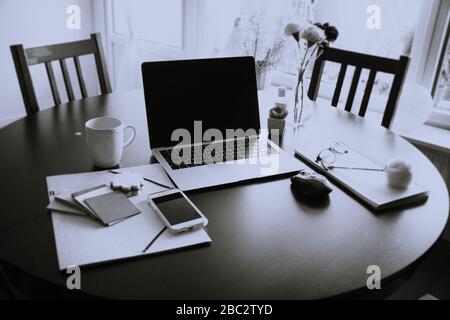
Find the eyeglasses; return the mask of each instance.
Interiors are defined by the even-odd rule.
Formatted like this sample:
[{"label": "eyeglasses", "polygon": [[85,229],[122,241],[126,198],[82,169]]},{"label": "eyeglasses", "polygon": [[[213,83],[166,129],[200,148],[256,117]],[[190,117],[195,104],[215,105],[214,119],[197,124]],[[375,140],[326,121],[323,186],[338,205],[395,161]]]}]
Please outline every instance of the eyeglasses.
[{"label": "eyeglasses", "polygon": [[357,167],[335,166],[331,165],[337,160],[337,155],[341,155],[346,154],[349,152],[344,145],[338,142],[334,142],[331,146],[321,151],[316,158],[315,162],[321,164],[325,171],[336,169],[359,170],[374,171],[378,171],[382,172],[385,171],[385,168],[373,168]]},{"label": "eyeglasses", "polygon": [[332,164],[336,161],[338,155],[348,154],[348,150],[342,144],[338,142],[334,142],[331,146],[321,151],[320,152],[316,158],[315,162],[320,163],[325,170],[328,170],[328,166]]}]

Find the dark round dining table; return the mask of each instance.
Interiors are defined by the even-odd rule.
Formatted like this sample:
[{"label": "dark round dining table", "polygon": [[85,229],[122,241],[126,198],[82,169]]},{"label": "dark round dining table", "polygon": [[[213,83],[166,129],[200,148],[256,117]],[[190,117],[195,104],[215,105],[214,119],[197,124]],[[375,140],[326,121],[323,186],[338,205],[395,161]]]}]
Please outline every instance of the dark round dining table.
[{"label": "dark round dining table", "polygon": [[192,200],[209,219],[208,232],[213,241],[209,245],[163,254],[81,268],[81,290],[67,290],[67,273],[59,270],[51,217],[46,208],[48,201],[46,176],[96,171],[88,155],[84,133],[84,123],[94,117],[113,116],[137,128],[136,141],[124,151],[121,168],[152,163],[143,92],[138,90],[87,98],[45,110],[19,120],[0,130],[0,172],[1,190],[0,213],[0,262],[12,286],[27,297],[87,297],[153,299],[305,299],[355,297],[373,293],[366,288],[368,266],[375,265],[381,269],[381,292],[417,266],[431,249],[443,232],[449,213],[448,191],[442,178],[435,167],[419,150],[399,136],[377,123],[329,106],[315,105],[305,126],[295,135],[280,144],[292,153],[292,144],[311,143],[327,128],[336,137],[345,141],[368,156],[383,162],[398,156],[410,159],[414,172],[414,181],[429,190],[429,198],[425,203],[407,208],[393,209],[378,213],[370,210],[349,194],[335,186],[328,202],[323,205],[308,204],[294,197],[290,189],[290,178],[285,177],[221,187],[188,194]]}]

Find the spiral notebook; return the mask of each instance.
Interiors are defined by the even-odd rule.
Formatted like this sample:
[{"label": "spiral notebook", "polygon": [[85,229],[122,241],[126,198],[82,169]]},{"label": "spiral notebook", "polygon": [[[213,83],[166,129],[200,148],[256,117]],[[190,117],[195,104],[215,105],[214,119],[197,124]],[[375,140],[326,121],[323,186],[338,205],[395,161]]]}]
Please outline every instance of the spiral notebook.
[{"label": "spiral notebook", "polygon": [[[428,195],[428,191],[424,188],[413,181],[407,188],[393,188],[388,185],[385,172],[376,170],[383,170],[385,165],[368,158],[342,141],[329,141],[328,143],[320,144],[304,144],[296,148],[296,155],[322,174],[356,197],[359,200],[374,210],[382,210],[409,205],[427,200]],[[343,154],[336,154],[334,163],[331,166],[350,168],[366,168],[375,170],[339,169],[333,169],[325,170],[321,163],[316,162],[317,155],[322,151],[336,142],[339,143],[347,152]]]}]

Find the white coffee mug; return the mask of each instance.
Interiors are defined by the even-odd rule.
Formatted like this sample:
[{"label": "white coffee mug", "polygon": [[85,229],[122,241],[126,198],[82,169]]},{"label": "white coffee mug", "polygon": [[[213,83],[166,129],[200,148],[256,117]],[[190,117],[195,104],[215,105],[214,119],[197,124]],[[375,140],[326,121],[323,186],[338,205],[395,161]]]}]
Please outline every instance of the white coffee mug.
[{"label": "white coffee mug", "polygon": [[[86,122],[85,127],[88,148],[91,159],[96,167],[101,168],[111,168],[117,166],[121,159],[124,148],[128,146],[134,141],[136,134],[136,128],[131,125],[124,126],[120,120],[110,117],[98,117],[90,120]],[[132,129],[132,135],[124,142],[124,132],[128,129]]]}]

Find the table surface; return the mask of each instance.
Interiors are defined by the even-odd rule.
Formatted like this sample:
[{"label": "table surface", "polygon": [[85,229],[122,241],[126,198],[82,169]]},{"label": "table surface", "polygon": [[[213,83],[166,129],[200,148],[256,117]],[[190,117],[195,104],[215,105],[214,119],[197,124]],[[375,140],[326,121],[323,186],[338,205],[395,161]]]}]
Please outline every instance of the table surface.
[{"label": "table surface", "polygon": [[[294,198],[291,192],[289,178],[284,178],[219,188],[190,195],[191,199],[209,218],[208,232],[213,240],[212,244],[182,251],[86,268],[82,268],[82,292],[92,295],[115,298],[206,298],[289,299],[333,297],[354,292],[366,287],[367,267],[374,264],[380,266],[383,279],[391,279],[419,260],[433,245],[442,233],[448,217],[449,206],[447,190],[442,178],[427,158],[408,142],[373,122],[331,107],[315,105],[308,111],[311,117],[297,135],[286,134],[282,146],[292,153],[294,143],[314,143],[314,137],[328,133],[378,161],[385,162],[394,156],[402,156],[411,160],[416,181],[431,191],[428,201],[420,206],[377,213],[372,212],[346,193],[335,187],[329,202],[321,206],[308,205]],[[48,201],[45,178],[50,175],[86,172],[94,170],[87,153],[84,135],[75,134],[84,131],[84,122],[91,118],[106,115],[118,117],[125,122],[136,126],[138,133],[135,142],[125,150],[121,167],[149,164],[151,156],[149,145],[143,95],[141,91],[130,91],[85,99],[40,112],[33,116],[24,118],[0,130],[0,160],[2,188],[0,206],[0,260],[23,273],[51,285],[65,288],[67,275],[58,268],[51,218],[46,208]],[[260,105],[263,111],[268,105]],[[264,112],[260,117],[266,121]]]}]

